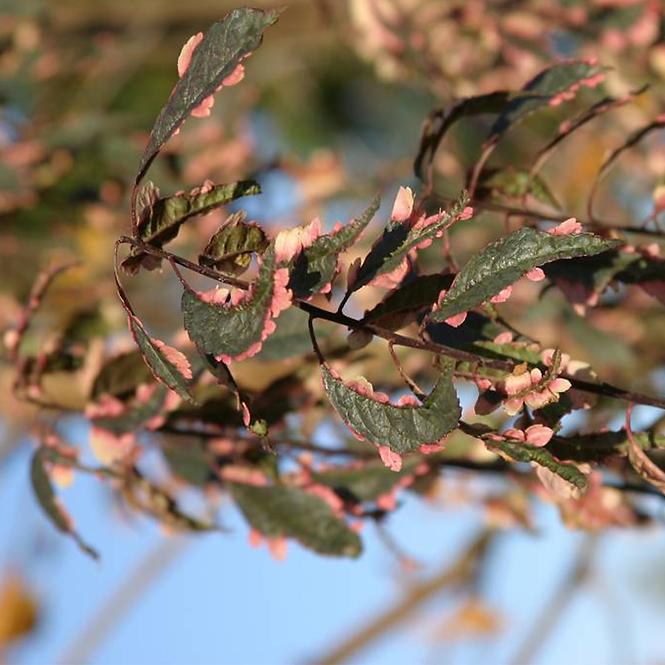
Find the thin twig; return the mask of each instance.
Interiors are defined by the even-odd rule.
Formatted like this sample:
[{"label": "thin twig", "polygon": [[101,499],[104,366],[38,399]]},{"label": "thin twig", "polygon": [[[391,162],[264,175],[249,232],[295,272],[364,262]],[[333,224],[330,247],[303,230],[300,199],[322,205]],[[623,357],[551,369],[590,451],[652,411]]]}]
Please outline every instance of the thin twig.
[{"label": "thin twig", "polygon": [[485,532],[480,534],[462,551],[453,564],[444,566],[440,572],[433,577],[410,588],[396,604],[351,635],[351,636],[315,661],[319,665],[333,665],[349,661],[385,634],[410,618],[412,614],[428,601],[443,591],[467,583],[472,579],[479,560],[487,550],[492,537],[491,532]]}]

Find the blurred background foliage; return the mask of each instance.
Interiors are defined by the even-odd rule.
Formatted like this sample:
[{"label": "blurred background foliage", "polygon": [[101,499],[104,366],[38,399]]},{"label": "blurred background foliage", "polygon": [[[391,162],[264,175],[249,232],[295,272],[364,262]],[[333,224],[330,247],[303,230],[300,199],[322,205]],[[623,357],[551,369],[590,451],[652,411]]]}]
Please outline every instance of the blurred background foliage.
[{"label": "blurred background foliage", "polygon": [[[563,212],[583,216],[589,187],[606,154],[636,128],[664,112],[665,40],[660,1],[450,0],[308,0],[279,3],[254,1],[261,8],[289,5],[250,62],[245,82],[218,95],[211,118],[189,121],[157,161],[150,175],[165,193],[191,188],[209,178],[219,183],[256,176],[265,191],[259,199],[243,202],[253,218],[274,229],[320,216],[328,226],[361,210],[378,190],[388,202],[399,184],[414,184],[412,166],[423,121],[431,109],[464,96],[520,86],[553,60],[566,57],[594,57],[609,68],[606,92],[620,97],[648,82],[652,87],[633,101],[585,126],[551,158],[541,174]],[[64,338],[80,366],[76,373],[49,376],[47,389],[75,412],[83,409],[101,357],[130,347],[123,316],[115,297],[111,273],[113,241],[129,231],[128,192],[152,122],[176,80],[176,60],[181,44],[238,4],[220,0],[183,3],[166,0],[2,0],[0,16],[0,329],[14,325],[39,270],[63,259],[81,259],[81,267],[62,276],[47,297],[25,346],[35,350],[51,337]],[[547,346],[560,345],[574,357],[590,362],[602,378],[628,388],[662,393],[665,386],[665,318],[660,306],[636,288],[623,287],[581,318],[554,289],[539,296],[536,286],[523,283],[503,311],[508,320]],[[622,157],[599,191],[597,214],[614,225],[641,226],[646,219],[657,224],[665,183],[665,142],[656,132]],[[456,196],[478,154],[488,120],[482,116],[459,122],[435,157],[436,193],[443,198]],[[172,339],[180,324],[175,281],[166,273],[132,279],[130,290],[136,308],[159,336]],[[553,109],[520,125],[501,145],[491,166],[529,167],[536,151],[571,112]],[[11,397],[12,369],[7,363],[0,369],[2,433],[0,463],[12,458],[40,425],[35,409]],[[38,613],[34,598],[14,570],[0,583],[0,646],[30,630]],[[453,234],[459,263],[513,222],[505,212],[488,210],[472,230]],[[437,633],[441,639],[464,630],[487,635],[499,629],[500,619],[471,599]],[[258,392],[295,373],[290,363],[250,361],[238,376],[243,386]],[[184,255],[195,254],[225,215],[219,211],[186,226],[172,249]],[[382,351],[371,345],[356,356],[355,365],[374,380],[394,387],[399,384]],[[356,314],[376,303],[379,291],[367,288],[355,301]],[[594,414],[600,424],[618,415],[617,405],[609,403]],[[403,359],[411,372],[422,370],[422,362],[410,356]],[[597,97],[586,90],[574,104],[581,108]],[[432,266],[440,257],[425,253]]]}]

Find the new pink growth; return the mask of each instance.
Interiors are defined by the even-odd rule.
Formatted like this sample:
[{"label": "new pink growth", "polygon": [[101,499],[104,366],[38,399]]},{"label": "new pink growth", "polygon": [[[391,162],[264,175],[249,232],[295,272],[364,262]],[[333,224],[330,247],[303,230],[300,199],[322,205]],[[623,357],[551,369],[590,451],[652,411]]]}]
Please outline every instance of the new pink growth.
[{"label": "new pink growth", "polygon": [[262,534],[258,530],[251,528],[249,535],[249,543],[251,547],[256,548],[260,547],[264,543],[264,538]]},{"label": "new pink growth", "polygon": [[525,430],[521,430],[512,428],[505,431],[503,437],[531,444],[535,447],[543,447],[550,441],[554,433],[552,429],[541,424],[536,424],[529,427]]},{"label": "new pink growth", "polygon": [[512,293],[512,284],[503,289],[497,294],[490,299],[490,303],[496,304],[503,303],[509,299]]},{"label": "new pink growth", "polygon": [[444,447],[442,443],[438,442],[437,443],[423,444],[419,447],[419,450],[422,454],[427,455],[436,453],[442,451]]},{"label": "new pink growth", "polygon": [[151,338],[153,345],[159,349],[166,358],[178,371],[185,379],[191,380],[193,375],[190,364],[185,355],[175,348],[168,345],[159,339]]},{"label": "new pink growth", "polygon": [[446,324],[456,328],[463,324],[467,317],[468,312],[462,312],[452,316],[446,319],[445,322]]},{"label": "new pink growth", "polygon": [[275,258],[278,263],[289,262],[298,254],[303,250],[311,246],[317,238],[321,235],[322,227],[320,219],[316,217],[308,224],[303,226],[299,226],[279,232],[275,239]]},{"label": "new pink growth", "polygon": [[536,267],[526,272],[526,278],[531,281],[536,282],[542,281],[545,277],[544,271],[540,267]]},{"label": "new pink growth", "polygon": [[571,217],[562,222],[558,225],[548,230],[547,233],[554,235],[575,235],[582,232],[582,227],[575,217]]},{"label": "new pink growth", "polygon": [[397,491],[395,487],[389,492],[379,496],[376,501],[377,507],[386,512],[390,512],[396,509],[397,505]]},{"label": "new pink growth", "polygon": [[[450,326],[455,328],[460,326],[466,320],[468,312],[461,312],[445,319],[445,323]],[[443,289],[439,294],[437,301],[434,305],[432,309],[433,312],[440,308],[444,300],[448,290]]]},{"label": "new pink growth", "polygon": [[344,503],[334,490],[327,486],[317,483],[313,483],[303,488],[308,493],[318,497],[325,501],[336,515],[342,517],[344,510]]},{"label": "new pink growth", "polygon": [[397,453],[392,451],[388,446],[383,445],[378,447],[380,457],[385,466],[393,471],[398,472],[402,469],[402,457]]},{"label": "new pink growth", "polygon": [[119,435],[116,435],[110,431],[102,428],[93,426],[90,431],[90,446],[93,453],[100,463],[106,465],[110,465],[126,457],[132,450],[136,442],[135,434],[131,432]]},{"label": "new pink growth", "polygon": [[513,340],[513,333],[509,331],[505,331],[496,336],[493,340],[493,343],[501,345],[511,343]]},{"label": "new pink growth", "polygon": [[257,469],[239,465],[224,465],[219,472],[220,479],[230,482],[245,484],[256,486],[268,486],[268,480],[265,474]]},{"label": "new pink growth", "polygon": [[267,539],[268,549],[273,559],[277,561],[283,561],[286,557],[288,546],[287,538],[281,537],[271,538]]},{"label": "new pink growth", "polygon": [[557,106],[566,101],[572,100],[576,95],[577,91],[582,87],[594,88],[604,81],[605,77],[604,72],[599,72],[574,83],[565,90],[552,97],[549,101],[549,106]]},{"label": "new pink growth", "polygon": [[414,197],[411,188],[407,187],[400,187],[396,196],[391,215],[391,219],[394,221],[401,222],[407,221],[410,217],[413,211],[414,203]]},{"label": "new pink growth", "polygon": [[249,409],[246,403],[242,402],[241,406],[242,414],[242,420],[245,427],[249,427],[251,419],[251,417]]}]

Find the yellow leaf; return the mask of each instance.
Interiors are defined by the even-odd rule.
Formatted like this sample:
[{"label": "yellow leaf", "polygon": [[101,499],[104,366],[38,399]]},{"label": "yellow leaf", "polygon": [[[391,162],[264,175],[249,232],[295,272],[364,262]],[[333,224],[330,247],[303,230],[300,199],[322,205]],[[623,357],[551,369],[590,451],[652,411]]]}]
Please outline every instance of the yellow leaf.
[{"label": "yellow leaf", "polygon": [[6,572],[0,586],[0,650],[9,643],[23,637],[33,629],[37,621],[38,609],[36,601],[20,576],[14,572]]}]

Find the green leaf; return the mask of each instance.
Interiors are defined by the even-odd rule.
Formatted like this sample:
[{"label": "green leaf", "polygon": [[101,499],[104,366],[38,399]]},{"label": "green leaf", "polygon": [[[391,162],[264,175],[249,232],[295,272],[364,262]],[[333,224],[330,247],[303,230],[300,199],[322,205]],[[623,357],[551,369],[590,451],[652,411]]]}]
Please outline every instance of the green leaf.
[{"label": "green leaf", "polygon": [[212,469],[211,464],[213,457],[208,451],[203,441],[199,439],[184,439],[180,437],[171,437],[165,436],[160,445],[171,472],[189,484],[198,487],[204,486],[212,478]]},{"label": "green leaf", "polygon": [[268,246],[269,242],[263,230],[255,223],[245,223],[246,214],[243,210],[230,216],[217,232],[212,236],[198,260],[199,265],[214,269],[228,274],[239,275],[246,271],[250,264],[253,253],[262,254]]},{"label": "green leaf", "polygon": [[46,515],[58,530],[71,536],[83,552],[95,559],[99,558],[98,552],[84,542],[75,530],[71,519],[57,500],[49,477],[45,467],[45,462],[48,458],[49,452],[48,448],[42,446],[35,451],[32,457],[30,474],[32,486],[36,499]]},{"label": "green leaf", "polygon": [[271,308],[275,291],[275,249],[271,246],[264,255],[263,261],[249,297],[237,305],[209,303],[201,299],[200,295],[188,288],[184,290],[181,304],[184,317],[184,328],[201,353],[234,358],[248,352],[252,355],[260,350],[261,344],[270,334],[268,326],[271,321]]},{"label": "green leaf", "polygon": [[231,11],[220,21],[213,24],[193,53],[188,69],[175,86],[156,120],[140,163],[135,182],[139,182],[164,144],[182,124],[192,111],[207,97],[214,93],[226,77],[232,73],[241,60],[259,47],[265,29],[276,22],[280,13],[276,11],[263,11],[256,9],[242,8]]},{"label": "green leaf", "polygon": [[[304,355],[312,352],[312,347],[308,329],[308,314],[296,307],[291,307],[282,313],[276,320],[276,330],[263,344],[261,352],[257,355],[257,359],[268,361],[281,360]],[[317,337],[322,337],[321,333],[317,333]]]},{"label": "green leaf", "polygon": [[467,203],[467,197],[464,193],[449,211],[441,214],[440,219],[420,228],[412,227],[407,223],[391,220],[381,236],[365,258],[358,272],[357,278],[350,288],[350,292],[355,292],[382,274],[388,273],[399,267],[410,251],[425,241],[434,239],[455,218],[461,214]]},{"label": "green leaf", "polygon": [[452,381],[454,362],[446,360],[438,380],[432,391],[420,406],[398,406],[388,403],[383,403],[358,392],[333,375],[326,365],[322,365],[323,386],[333,407],[350,428],[365,440],[378,446],[386,445],[398,455],[415,451],[423,444],[433,444],[438,442],[447,434],[456,428],[462,413]]},{"label": "green leaf", "polygon": [[437,322],[444,321],[448,318],[476,307],[519,279],[523,275],[531,269],[559,259],[598,254],[617,246],[621,242],[614,240],[604,240],[592,234],[556,235],[526,227],[518,230],[490,244],[472,258],[457,275],[450,289],[446,294],[439,307],[431,312],[430,319]]},{"label": "green leaf", "polygon": [[548,469],[576,487],[582,490],[586,488],[587,482],[586,476],[574,465],[559,462],[546,448],[535,447],[530,445],[505,441],[485,441],[488,448],[516,462],[534,463]]},{"label": "green leaf", "polygon": [[230,487],[232,497],[251,526],[268,538],[288,537],[297,539],[303,546],[321,554],[339,556],[358,557],[362,550],[362,544],[357,534],[349,528],[343,520],[335,516],[328,504],[320,498],[297,488],[281,486],[262,487],[233,483]]},{"label": "green leaf", "polygon": [[357,218],[337,231],[332,233],[323,235],[316,239],[313,244],[298,255],[291,269],[289,287],[293,292],[295,298],[305,298],[317,293],[333,280],[337,269],[339,254],[353,244],[375,215],[380,205],[380,200],[377,196],[365,211]]},{"label": "green leaf", "polygon": [[419,276],[388,293],[384,299],[371,310],[365,313],[362,323],[370,323],[391,330],[397,330],[415,320],[419,310],[430,307],[436,302],[441,291],[449,288],[454,278],[454,274],[434,274]]},{"label": "green leaf", "polygon": [[402,469],[398,472],[392,471],[379,461],[374,461],[364,464],[359,468],[348,468],[340,467],[320,472],[312,471],[313,480],[346,494],[349,494],[359,501],[373,501],[392,490],[402,477],[412,474],[421,460],[405,460]]},{"label": "green leaf", "polygon": [[[142,356],[156,380],[173,390],[183,399],[187,401],[194,401],[189,391],[189,383],[180,365],[181,361],[188,364],[184,356],[179,352],[163,343],[157,344],[158,340],[153,339],[148,335],[139,319],[134,314],[129,314],[128,318],[130,330]],[[173,361],[173,353],[178,354],[177,361]]]},{"label": "green leaf", "polygon": [[103,394],[121,398],[133,394],[140,384],[152,381],[152,373],[145,363],[141,354],[137,350],[118,355],[107,361],[96,376],[91,391],[91,397],[94,401]]},{"label": "green leaf", "polygon": [[[235,183],[194,189],[190,192],[163,198],[157,198],[148,204],[141,210],[136,235],[138,239],[147,244],[159,248],[176,237],[181,225],[191,217],[205,214],[240,197],[259,194],[260,186],[255,181],[240,181]],[[122,263],[123,270],[133,274],[142,266],[150,270],[159,267],[161,259],[148,255],[139,248],[133,247],[128,256]]]},{"label": "green leaf", "polygon": [[507,129],[531,113],[549,104],[563,93],[573,93],[589,79],[603,72],[602,68],[584,61],[569,61],[556,64],[544,70],[523,86],[522,90],[509,101],[491,128],[486,143],[495,143]]},{"label": "green leaf", "polygon": [[533,365],[537,365],[542,364],[542,360],[539,346],[527,343],[528,342],[499,344],[490,341],[482,340],[476,340],[474,345],[490,353],[482,354],[490,357],[503,358],[510,358],[522,362],[527,362]]}]

